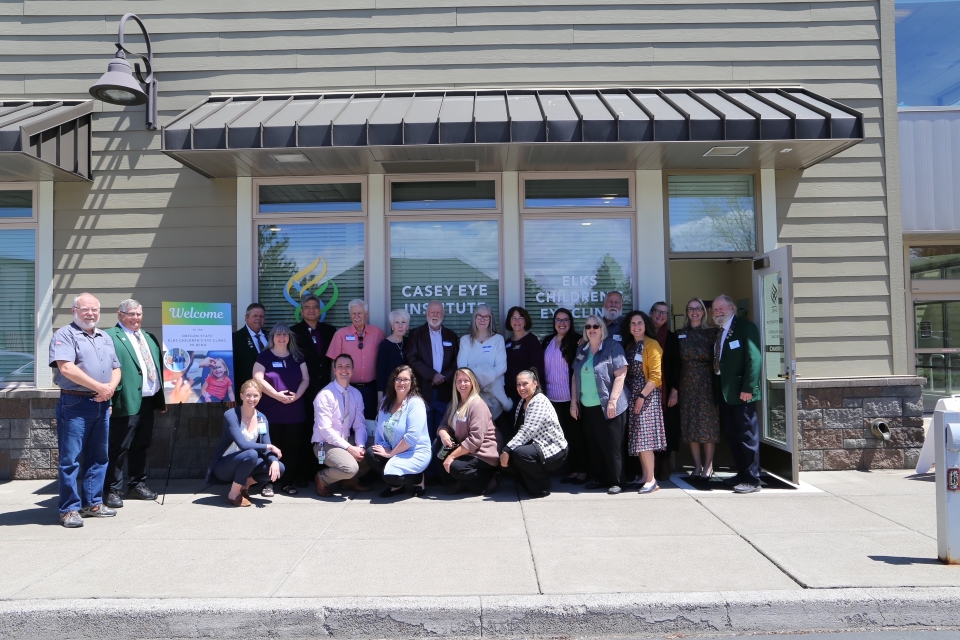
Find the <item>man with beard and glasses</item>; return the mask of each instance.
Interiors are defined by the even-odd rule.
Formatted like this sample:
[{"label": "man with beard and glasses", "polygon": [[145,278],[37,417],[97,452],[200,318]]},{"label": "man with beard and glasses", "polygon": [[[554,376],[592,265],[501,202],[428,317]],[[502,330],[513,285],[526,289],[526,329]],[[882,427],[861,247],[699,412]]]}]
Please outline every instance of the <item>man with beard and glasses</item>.
[{"label": "man with beard and glasses", "polygon": [[428,303],[426,310],[426,323],[412,330],[407,342],[407,361],[415,374],[421,394],[427,406],[429,435],[431,439],[436,438],[438,428],[445,415],[448,403],[452,400],[453,386],[453,376],[457,368],[457,358],[459,346],[457,334],[442,324],[444,319],[444,308],[441,302],[434,300]]},{"label": "man with beard and glasses", "polygon": [[623,295],[618,291],[610,291],[605,296],[603,306],[603,311],[604,321],[607,326],[607,332],[614,340],[620,342],[621,338],[620,332],[621,328],[623,307]]},{"label": "man with beard and glasses", "polygon": [[61,525],[67,528],[83,527],[83,517],[114,517],[117,511],[103,504],[103,492],[108,462],[110,401],[121,380],[121,370],[112,338],[96,326],[100,317],[100,303],[92,294],[82,293],[75,298],[72,306],[73,322],[57,331],[50,340],[49,363],[54,370],[54,382],[61,390],[56,410],[59,457],[58,461],[59,509]]}]

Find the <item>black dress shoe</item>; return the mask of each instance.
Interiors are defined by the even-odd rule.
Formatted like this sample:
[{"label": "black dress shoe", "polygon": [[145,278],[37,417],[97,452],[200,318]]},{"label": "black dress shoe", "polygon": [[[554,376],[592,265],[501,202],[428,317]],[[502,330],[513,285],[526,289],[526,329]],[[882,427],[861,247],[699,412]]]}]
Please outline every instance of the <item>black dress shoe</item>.
[{"label": "black dress shoe", "polygon": [[106,506],[114,509],[123,507],[123,501],[120,497],[118,493],[114,492],[109,492],[106,496],[103,502]]},{"label": "black dress shoe", "polygon": [[402,486],[394,490],[394,488],[389,486],[379,494],[381,498],[391,498],[405,493],[405,488],[406,487]]},{"label": "black dress shoe", "polygon": [[151,501],[157,499],[157,494],[150,489],[142,481],[129,489],[127,498],[146,500]]},{"label": "black dress shoe", "polygon": [[603,488],[603,484],[602,486],[599,482],[594,481],[590,481],[585,484],[585,489],[589,490],[593,490]]}]

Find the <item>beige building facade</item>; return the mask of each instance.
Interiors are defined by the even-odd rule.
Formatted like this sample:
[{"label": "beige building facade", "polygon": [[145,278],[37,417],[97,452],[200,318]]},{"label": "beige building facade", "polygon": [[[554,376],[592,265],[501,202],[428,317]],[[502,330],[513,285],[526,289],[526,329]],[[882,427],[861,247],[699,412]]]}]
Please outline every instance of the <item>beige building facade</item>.
[{"label": "beige building facade", "polygon": [[[593,3],[550,1],[111,1],[5,3],[0,21],[0,100],[83,100],[113,54],[119,15],[136,11],[150,31],[159,81],[160,130],[146,131],[143,107],[120,108],[94,101],[91,116],[92,179],[5,181],[2,189],[34,193],[31,218],[0,219],[0,234],[14,228],[35,230],[36,321],[29,342],[38,357],[35,373],[8,386],[46,389],[52,385],[44,357],[51,330],[69,322],[72,297],[89,290],[101,299],[106,323],[116,305],[131,296],[144,304],[146,328],[160,333],[161,302],[180,301],[230,302],[240,317],[246,303],[269,296],[283,303],[283,283],[265,271],[271,237],[280,242],[285,227],[301,233],[287,246],[361,246],[359,258],[321,251],[329,265],[342,265],[339,284],[371,304],[371,321],[385,327],[390,309],[429,300],[430,266],[416,263],[423,244],[456,247],[454,269],[475,270],[491,281],[485,297],[500,310],[539,301],[542,311],[578,292],[573,304],[590,309],[603,286],[563,281],[621,269],[605,288],[627,282],[629,302],[642,309],[666,299],[680,324],[687,298],[728,292],[759,322],[756,272],[764,267],[762,256],[789,246],[791,297],[780,302],[788,326],[786,407],[790,467],[824,468],[824,451],[858,451],[843,458],[848,466],[869,466],[863,441],[876,414],[901,420],[897,428],[917,428],[907,417],[916,379],[909,377],[905,277],[898,173],[893,1],[748,2],[710,0]],[[687,122],[680,139],[649,138],[621,145],[628,118],[608,104],[621,138],[586,145],[587,135],[551,147],[550,135],[524,144],[466,142],[442,151],[443,141],[374,145],[371,136],[376,108],[359,120],[367,129],[363,144],[341,144],[338,150],[336,116],[330,116],[333,144],[304,142],[306,128],[297,123],[299,138],[282,149],[265,148],[265,115],[255,142],[237,143],[229,120],[190,123],[192,108],[224,103],[501,96],[514,127],[524,95],[538,104],[551,132],[550,99],[567,96],[583,128],[590,116],[578,111],[608,94],[625,95],[651,118],[649,124],[668,123],[644,97],[664,98]],[[760,107],[794,120],[794,137],[745,141],[729,135],[697,140],[692,126],[700,119],[719,119],[730,130],[729,112],[719,115],[712,97],[721,93],[752,115]],[[796,114],[787,116],[774,93],[815,96],[795,110],[857,116],[860,128],[805,152]],[[747,202],[750,244],[722,243],[713,251],[708,227],[717,200]],[[815,389],[897,389],[897,408],[871,409]],[[268,206],[295,203],[314,184],[357,206],[309,210]],[[462,204],[417,207],[403,202],[491,198],[492,205],[463,211]],[[537,200],[534,191],[564,184],[581,186],[567,201]],[[600,266],[563,273],[565,255],[583,254]],[[850,433],[812,443],[841,414]],[[909,464],[918,446],[915,433],[900,447],[899,465]],[[451,182],[471,196],[438,196],[436,184]],[[558,262],[550,286],[536,279],[551,261]],[[577,234],[592,227],[603,232],[582,248]],[[202,142],[222,128],[229,142]],[[323,224],[337,224],[336,235],[324,237]],[[142,41],[128,29],[128,48]]]}]

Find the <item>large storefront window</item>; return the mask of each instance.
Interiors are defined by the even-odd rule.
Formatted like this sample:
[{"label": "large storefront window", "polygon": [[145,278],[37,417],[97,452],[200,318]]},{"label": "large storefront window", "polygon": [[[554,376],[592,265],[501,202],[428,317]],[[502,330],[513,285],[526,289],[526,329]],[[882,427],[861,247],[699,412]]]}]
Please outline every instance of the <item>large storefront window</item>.
[{"label": "large storefront window", "polygon": [[500,325],[499,256],[499,222],[495,220],[461,220],[453,221],[438,220],[434,221],[394,221],[390,223],[390,285],[391,309],[405,309],[411,314],[411,328],[424,323],[427,303],[435,299],[445,305],[445,325],[461,334],[466,332],[476,305],[482,302],[490,306]]},{"label": "large storefront window", "polygon": [[295,323],[300,319],[299,308],[301,296],[309,292],[315,293],[321,299],[323,320],[338,327],[351,323],[347,306],[351,300],[364,297],[364,260],[365,252],[364,223],[352,223],[276,224],[263,224],[258,226],[258,300],[266,307],[268,328],[277,322]]},{"label": "large storefront window", "polygon": [[[0,229],[0,290],[4,293],[0,298],[0,386],[15,383],[33,382],[35,373],[35,353],[36,229]],[[28,215],[32,214],[32,200],[28,200]]]},{"label": "large storefront window", "polygon": [[672,175],[668,177],[670,252],[675,253],[729,252],[755,252],[757,248],[756,212],[753,176],[740,174],[716,175],[699,175]]},{"label": "large storefront window", "polygon": [[534,320],[533,331],[542,337],[552,331],[552,313],[561,306],[570,309],[575,317],[575,325],[578,331],[582,330],[583,319],[592,314],[601,314],[605,293],[614,290],[620,291],[624,298],[624,310],[633,308],[631,220],[626,218],[601,219],[585,218],[581,219],[524,219],[523,224],[523,258],[525,305]]}]

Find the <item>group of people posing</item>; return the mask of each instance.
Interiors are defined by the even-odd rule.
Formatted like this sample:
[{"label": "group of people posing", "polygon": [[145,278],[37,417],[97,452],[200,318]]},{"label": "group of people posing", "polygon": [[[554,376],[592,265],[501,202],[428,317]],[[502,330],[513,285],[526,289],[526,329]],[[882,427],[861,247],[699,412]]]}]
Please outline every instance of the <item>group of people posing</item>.
[{"label": "group of people posing", "polygon": [[[372,471],[388,485],[381,496],[422,495],[431,479],[450,486],[449,492],[493,493],[504,476],[513,477],[533,497],[549,496],[552,473],[565,469],[562,482],[617,494],[634,484],[642,495],[659,490],[658,477],[669,476],[669,455],[681,440],[689,444],[694,461],[691,477],[708,480],[713,474],[713,455],[723,424],[739,471],[729,482],[739,494],[760,490],[756,404],[760,397],[760,337],[754,324],[736,315],[736,306],[728,296],[717,296],[710,310],[698,297],[687,302],[684,327],[675,332],[668,328],[669,307],[661,301],[648,314],[637,310],[623,314],[623,295],[610,291],[604,301],[602,316],[589,316],[579,330],[569,309],[556,309],[551,333],[541,339],[531,333],[532,319],[524,307],[512,307],[505,316],[506,334],[501,335],[490,307],[480,304],[474,311],[468,332],[460,337],[444,325],[444,306],[436,300],[426,307],[426,323],[410,330],[410,315],[402,309],[390,313],[390,336],[368,322],[368,305],[360,299],[349,302],[351,325],[338,329],[320,321],[321,302],[312,295],[303,296],[301,322],[290,326],[280,322],[264,334],[265,309],[257,302],[247,307],[244,326],[234,334],[234,357],[240,389],[239,406],[226,411],[223,436],[211,462],[207,479],[233,483],[227,497],[231,505],[248,506],[250,486],[261,484],[261,495],[295,494],[312,480],[320,497],[341,489],[368,491],[361,479]],[[368,420],[377,426],[369,447]]]}]

